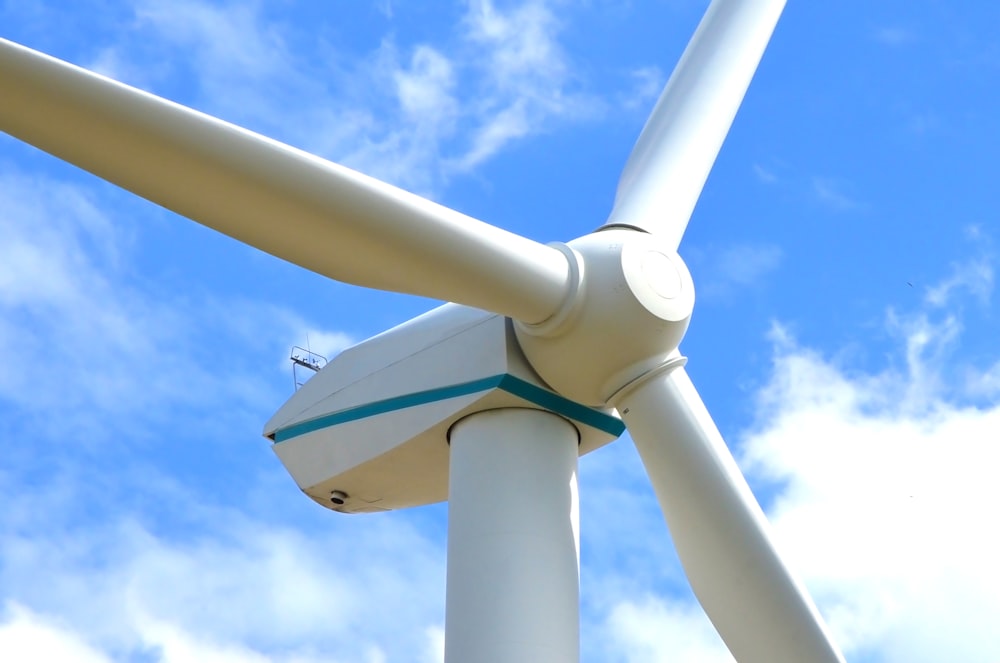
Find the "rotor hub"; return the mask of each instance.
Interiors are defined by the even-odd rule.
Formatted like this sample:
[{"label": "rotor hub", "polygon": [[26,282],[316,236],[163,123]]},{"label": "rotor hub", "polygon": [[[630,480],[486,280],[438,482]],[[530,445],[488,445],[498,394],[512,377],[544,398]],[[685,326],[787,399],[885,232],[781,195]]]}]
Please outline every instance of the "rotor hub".
[{"label": "rotor hub", "polygon": [[612,228],[587,235],[565,244],[555,244],[569,259],[574,278],[570,293],[561,309],[546,321],[538,324],[516,323],[517,337],[528,360],[539,374],[552,388],[569,398],[591,405],[602,405],[623,386],[666,361],[669,354],[676,349],[687,330],[694,304],[693,281],[686,266],[669,242],[647,233],[621,228]]}]

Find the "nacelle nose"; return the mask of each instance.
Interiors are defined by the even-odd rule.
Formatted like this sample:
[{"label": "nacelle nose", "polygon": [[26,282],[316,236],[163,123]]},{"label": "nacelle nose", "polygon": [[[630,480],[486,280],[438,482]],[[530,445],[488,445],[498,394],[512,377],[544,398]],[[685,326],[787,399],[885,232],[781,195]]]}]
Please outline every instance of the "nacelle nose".
[{"label": "nacelle nose", "polygon": [[654,235],[625,228],[611,228],[581,237],[561,247],[574,265],[576,287],[559,313],[540,325],[516,324],[517,337],[528,360],[543,379],[554,389],[568,398],[595,406],[602,405],[625,384],[663,363],[678,346],[687,330],[694,305],[694,286],[689,270],[670,244]]}]

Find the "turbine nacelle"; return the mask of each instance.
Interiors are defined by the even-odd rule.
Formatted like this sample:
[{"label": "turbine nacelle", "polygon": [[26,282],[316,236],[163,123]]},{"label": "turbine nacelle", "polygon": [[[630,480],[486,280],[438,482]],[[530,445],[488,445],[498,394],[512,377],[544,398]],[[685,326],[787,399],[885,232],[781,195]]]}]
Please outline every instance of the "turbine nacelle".
[{"label": "turbine nacelle", "polygon": [[449,431],[455,423],[476,412],[510,408],[538,409],[552,412],[571,422],[578,429],[580,455],[614,441],[625,429],[615,412],[586,407],[551,391],[533,370],[519,349],[510,319],[473,308],[448,304],[343,351],[297,391],[266,424],[264,434],[275,442],[273,448],[300,488],[317,503],[336,511],[354,513],[381,511],[434,503],[448,499]]}]

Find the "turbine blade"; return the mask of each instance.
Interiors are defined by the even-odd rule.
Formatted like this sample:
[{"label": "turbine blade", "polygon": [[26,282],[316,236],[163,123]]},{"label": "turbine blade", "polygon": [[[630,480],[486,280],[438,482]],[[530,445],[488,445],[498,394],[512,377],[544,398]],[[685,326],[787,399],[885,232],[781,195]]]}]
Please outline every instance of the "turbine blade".
[{"label": "turbine blade", "polygon": [[271,254],[338,281],[466,304],[530,322],[541,322],[557,310],[568,288],[569,268],[561,252],[477,220],[347,168],[8,41],[0,39],[0,130],[193,220]]},{"label": "turbine blade", "polygon": [[810,597],[782,562],[770,537],[768,522],[683,367],[654,376],[624,393],[614,402],[626,423],[648,473],[686,573],[695,594],[736,660],[742,663],[828,663],[844,661]]},{"label": "turbine blade", "polygon": [[749,85],[785,4],[785,0],[713,0],[670,78],[636,143],[621,176],[614,206],[606,226],[628,226],[667,236],[678,246],[702,189]]}]

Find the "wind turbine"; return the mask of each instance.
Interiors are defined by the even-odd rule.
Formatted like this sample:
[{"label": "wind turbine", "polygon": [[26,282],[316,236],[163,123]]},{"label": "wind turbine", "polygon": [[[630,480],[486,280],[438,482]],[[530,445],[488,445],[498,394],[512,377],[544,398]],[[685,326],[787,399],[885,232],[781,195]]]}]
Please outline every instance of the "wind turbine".
[{"label": "wind turbine", "polygon": [[780,559],[759,506],[687,374],[679,348],[695,304],[692,278],[677,252],[685,227],[784,6],[785,0],[713,0],[625,164],[612,211],[604,227],[564,244],[543,245],[479,221],[333,163],[10,42],[0,40],[0,129],[206,226],[335,280],[452,302],[343,352],[298,391],[264,427],[278,455],[304,492],[323,505],[340,512],[371,512],[449,500],[448,569],[445,649],[447,662],[579,661],[579,538],[576,472],[578,456],[615,439],[627,427],[645,465],[693,590],[737,661],[802,663],[843,660],[811,598]]}]

